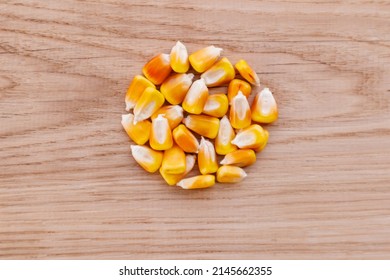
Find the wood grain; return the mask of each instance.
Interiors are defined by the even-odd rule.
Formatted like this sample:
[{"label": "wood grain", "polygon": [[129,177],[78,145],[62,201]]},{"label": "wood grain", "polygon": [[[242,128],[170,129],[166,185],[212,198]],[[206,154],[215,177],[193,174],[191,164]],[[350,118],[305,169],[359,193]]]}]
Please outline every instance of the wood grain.
[{"label": "wood grain", "polygon": [[[0,7],[0,259],[203,259],[389,259],[390,253],[390,1],[190,1],[75,1],[3,0]],[[144,173],[129,155],[129,141],[120,124],[120,117],[124,110],[124,94],[131,79],[151,56],[161,51],[168,52],[178,38],[192,51],[210,44],[218,45],[233,62],[241,58],[249,60],[259,74],[262,82],[273,90],[279,104],[280,120],[270,127],[270,144],[259,156],[257,164],[247,169],[249,176],[241,185],[217,185],[209,190],[185,191],[165,185],[159,175]]]}]

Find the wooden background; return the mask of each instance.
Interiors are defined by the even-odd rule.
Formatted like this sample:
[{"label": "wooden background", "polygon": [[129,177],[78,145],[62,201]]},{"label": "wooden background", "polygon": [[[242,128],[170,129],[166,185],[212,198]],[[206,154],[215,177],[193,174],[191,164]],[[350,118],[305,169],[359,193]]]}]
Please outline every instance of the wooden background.
[{"label": "wooden background", "polygon": [[[380,1],[198,1],[75,1],[2,0],[0,7],[0,259],[217,259],[278,259],[390,259],[390,1]],[[264,84],[272,89],[279,104],[280,120],[270,127],[270,143],[255,165],[247,169],[249,176],[243,183],[235,185],[218,185],[208,190],[186,191],[165,185],[158,174],[149,175],[138,167],[128,152],[130,143],[120,124],[121,115],[124,111],[124,94],[131,79],[151,56],[161,51],[168,52],[178,38],[192,51],[211,44],[224,48],[224,54],[234,62],[241,57],[251,62]]]}]

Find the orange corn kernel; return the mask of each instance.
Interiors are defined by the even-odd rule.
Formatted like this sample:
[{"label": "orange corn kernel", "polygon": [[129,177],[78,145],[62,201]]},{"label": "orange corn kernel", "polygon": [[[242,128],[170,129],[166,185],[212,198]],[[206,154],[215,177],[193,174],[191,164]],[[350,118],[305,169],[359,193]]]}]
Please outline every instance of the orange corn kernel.
[{"label": "orange corn kernel", "polygon": [[237,95],[232,99],[229,117],[232,127],[236,128],[237,129],[241,129],[250,126],[251,122],[251,113],[249,104],[247,98],[244,96],[240,90]]},{"label": "orange corn kernel", "polygon": [[207,188],[212,186],[215,185],[215,176],[213,175],[200,175],[196,176],[183,179],[179,182],[176,185],[184,189],[190,189]]},{"label": "orange corn kernel", "polygon": [[218,165],[217,158],[214,146],[210,141],[206,140],[202,137],[201,142],[199,147],[198,158],[198,163],[199,169],[201,174],[206,175],[204,174],[215,173],[218,169]]},{"label": "orange corn kernel", "polygon": [[231,81],[235,76],[235,71],[232,65],[229,60],[225,57],[224,57],[213,65],[213,66],[201,75],[201,78],[203,78],[205,82],[205,84],[209,87],[213,87],[222,85]]},{"label": "orange corn kernel", "polygon": [[170,149],[164,151],[163,159],[162,162],[161,169],[164,173],[171,174],[182,174],[185,172],[186,168],[186,160],[184,151],[178,146],[177,145],[173,145]]},{"label": "orange corn kernel", "polygon": [[257,149],[263,145],[266,140],[266,134],[261,126],[257,124],[254,124],[250,126],[237,132],[236,137],[230,142],[233,144],[237,146],[238,148],[243,149]]},{"label": "orange corn kernel", "polygon": [[127,91],[125,98],[126,107],[126,111],[128,111],[131,109],[133,109],[144,90],[148,87],[156,88],[155,87],[155,85],[144,77],[140,75],[136,75],[133,79]]},{"label": "orange corn kernel", "polygon": [[215,46],[209,46],[207,47],[199,50],[193,53],[189,56],[189,60],[191,64],[195,71],[199,72],[197,73],[202,73],[207,70],[218,60],[223,49],[214,47]]},{"label": "orange corn kernel", "polygon": [[215,140],[215,147],[217,154],[221,155],[225,155],[237,149],[237,147],[230,142],[235,138],[235,134],[234,130],[231,125],[229,119],[225,116],[220,120],[220,124],[218,134]]},{"label": "orange corn kernel", "polygon": [[176,184],[188,174],[193,168],[195,164],[196,160],[196,156],[194,155],[186,155],[186,168],[184,173],[180,174],[172,174],[166,173],[161,167],[160,170],[159,169],[161,175],[168,185],[174,185]]},{"label": "orange corn kernel", "polygon": [[123,127],[128,135],[136,144],[141,145],[145,144],[149,139],[150,135],[151,126],[151,122],[149,120],[145,120],[138,122],[134,125],[134,115],[130,113],[128,114],[122,115],[122,119],[121,123]]},{"label": "orange corn kernel", "polygon": [[173,145],[173,140],[171,130],[169,126],[168,120],[162,115],[158,115],[158,117],[153,120],[152,123],[149,143],[151,147],[155,150],[166,150],[170,149]]},{"label": "orange corn kernel", "polygon": [[176,105],[181,103],[185,97],[192,83],[192,82],[194,75],[191,73],[187,74],[177,74],[173,75],[170,77],[161,85],[160,90],[161,92],[164,96],[167,101],[168,102],[173,105]]},{"label": "orange corn kernel", "polygon": [[216,94],[209,95],[207,100],[203,108],[203,113],[211,116],[219,118],[224,116],[227,112],[229,104],[228,103],[228,99],[225,93],[218,93]]},{"label": "orange corn kernel", "polygon": [[235,67],[243,78],[253,85],[259,86],[260,85],[260,81],[258,76],[256,72],[251,68],[245,60],[240,60],[236,63]]},{"label": "orange corn kernel", "polygon": [[182,148],[185,152],[190,153],[198,153],[199,145],[199,143],[197,139],[185,125],[181,124],[173,130],[173,137],[178,146]]},{"label": "orange corn kernel", "polygon": [[219,127],[219,119],[205,115],[188,115],[187,117],[183,119],[183,122],[186,127],[202,136],[212,139],[213,139],[217,136]]},{"label": "orange corn kernel", "polygon": [[230,104],[232,100],[238,93],[240,90],[247,98],[250,96],[251,92],[251,85],[245,81],[238,79],[234,79],[229,83],[228,90],[228,99]]},{"label": "orange corn kernel", "polygon": [[217,174],[217,181],[221,183],[237,183],[242,181],[247,175],[245,171],[241,168],[236,166],[222,166],[218,169]]},{"label": "orange corn kernel", "polygon": [[179,41],[178,41],[172,49],[170,55],[170,63],[171,67],[175,72],[180,73],[186,73],[189,69],[189,64],[188,53],[186,48],[184,44]]},{"label": "orange corn kernel", "polygon": [[264,88],[263,90],[256,95],[251,107],[252,113],[252,120],[256,122],[263,123],[271,123],[278,119],[278,113],[277,104],[274,98],[272,92],[268,88]]},{"label": "orange corn kernel", "polygon": [[158,54],[145,64],[142,70],[142,71],[146,78],[154,84],[159,85],[168,77],[171,72],[170,59],[170,55],[168,54]]},{"label": "orange corn kernel", "polygon": [[131,150],[133,157],[140,166],[144,168],[147,172],[153,173],[159,169],[161,165],[163,156],[163,153],[159,151],[156,151],[146,146],[136,145],[131,145]]},{"label": "orange corn kernel", "polygon": [[207,87],[205,84],[203,79],[199,79],[192,84],[187,93],[182,104],[183,109],[187,112],[193,114],[201,114],[203,110],[205,104],[209,95],[209,92]]},{"label": "orange corn kernel", "polygon": [[166,118],[167,118],[170,128],[173,129],[177,127],[181,122],[183,119],[183,110],[181,106],[179,105],[169,105],[161,107],[157,112],[156,112],[151,116],[152,120],[156,118],[157,118],[158,115],[162,114]]},{"label": "orange corn kernel", "polygon": [[254,151],[250,149],[241,149],[232,152],[226,155],[222,161],[220,163],[223,165],[232,165],[240,167],[245,167],[253,164],[256,160],[256,155]]},{"label": "orange corn kernel", "polygon": [[258,147],[253,150],[256,152],[260,152],[264,149],[267,144],[269,137],[269,132],[265,129],[263,129],[263,133],[264,133],[263,135],[264,139],[263,143]]},{"label": "orange corn kernel", "polygon": [[140,121],[148,119],[154,113],[163,105],[165,100],[164,97],[158,90],[151,87],[147,87],[149,88],[146,88],[137,102],[134,108],[134,123],[136,123]]}]

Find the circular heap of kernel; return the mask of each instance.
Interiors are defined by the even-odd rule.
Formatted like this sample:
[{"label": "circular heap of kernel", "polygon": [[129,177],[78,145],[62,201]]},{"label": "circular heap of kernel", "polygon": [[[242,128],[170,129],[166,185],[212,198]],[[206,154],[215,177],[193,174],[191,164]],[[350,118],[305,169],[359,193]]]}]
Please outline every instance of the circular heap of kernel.
[{"label": "circular heap of kernel", "polygon": [[[233,66],[226,57],[220,58],[222,49],[210,45],[189,55],[184,44],[178,41],[169,54],[158,54],[145,64],[142,71],[144,76],[136,75],[128,88],[125,99],[127,112],[132,109],[133,113],[122,115],[122,124],[127,134],[137,145],[131,145],[131,151],[135,161],[147,171],[152,173],[158,171],[169,185],[176,185],[186,189],[204,188],[213,186],[216,180],[221,183],[236,183],[242,181],[247,175],[242,168],[253,164],[256,160],[256,152],[263,150],[267,143],[269,134],[260,124],[268,124],[274,122],[278,116],[277,105],[272,93],[267,87],[259,91],[260,82],[258,76],[245,60],[240,60]],[[227,92],[210,94],[209,88],[227,85]],[[194,167],[197,160],[200,175],[187,178],[185,177]],[[253,85],[258,92],[250,106],[248,99]],[[200,73],[200,78],[194,81],[195,75],[188,72],[191,66],[194,73]],[[225,156],[219,164],[217,155]]]}]

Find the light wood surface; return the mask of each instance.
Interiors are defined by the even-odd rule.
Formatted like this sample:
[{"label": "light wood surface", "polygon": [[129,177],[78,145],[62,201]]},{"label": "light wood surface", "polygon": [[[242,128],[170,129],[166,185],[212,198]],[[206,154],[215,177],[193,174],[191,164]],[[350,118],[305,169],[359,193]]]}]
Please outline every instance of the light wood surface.
[{"label": "light wood surface", "polygon": [[[5,1],[0,4],[0,259],[236,259],[390,259],[390,1],[190,1],[32,1]],[[249,175],[243,183],[235,185],[218,185],[208,190],[186,191],[165,185],[158,174],[147,174],[134,162],[129,152],[130,141],[122,129],[120,119],[124,109],[124,94],[131,79],[151,56],[161,51],[168,52],[177,39],[183,41],[191,51],[212,44],[224,48],[224,54],[234,62],[241,58],[250,61],[260,76],[262,83],[272,89],[279,104],[280,120],[269,128],[270,144],[258,157],[258,163],[246,169]]]}]

